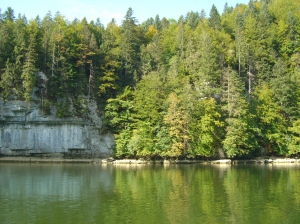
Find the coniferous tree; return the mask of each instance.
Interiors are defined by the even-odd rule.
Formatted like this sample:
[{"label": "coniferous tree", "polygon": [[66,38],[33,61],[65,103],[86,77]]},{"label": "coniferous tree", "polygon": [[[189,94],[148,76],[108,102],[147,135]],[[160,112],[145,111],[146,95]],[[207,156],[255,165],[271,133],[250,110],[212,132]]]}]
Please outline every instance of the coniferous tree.
[{"label": "coniferous tree", "polygon": [[110,98],[114,98],[119,90],[121,85],[120,80],[121,71],[120,48],[119,44],[121,33],[120,29],[113,21],[107,25],[106,31],[103,34],[103,41],[100,47],[100,51],[104,53],[101,64],[100,69],[98,81],[100,100],[104,99],[104,101]]},{"label": "coniferous tree", "polygon": [[122,75],[120,78],[121,84],[123,87],[128,85],[132,85],[140,78],[139,63],[139,54],[140,36],[139,29],[137,26],[137,19],[133,16],[133,12],[132,8],[129,8],[124,19],[122,23],[122,33],[120,41],[120,53],[122,60],[122,64],[123,70]]},{"label": "coniferous tree", "polygon": [[236,51],[238,62],[238,73],[240,77],[242,74],[242,70],[246,69],[245,68],[245,52],[246,48],[243,37],[244,19],[241,13],[238,12],[235,19],[235,35],[236,47]]},{"label": "coniferous tree", "polygon": [[170,23],[169,20],[167,20],[164,16],[161,21],[162,30],[163,29],[167,29]]},{"label": "coniferous tree", "polygon": [[12,94],[12,90],[14,86],[13,79],[14,75],[13,75],[15,72],[15,68],[13,63],[10,63],[9,58],[6,63],[6,64],[5,68],[2,69],[3,73],[1,74],[0,87],[2,96],[5,100],[9,99],[9,98]]},{"label": "coniferous tree", "polygon": [[11,59],[10,60],[12,63],[14,61],[13,54],[14,48],[14,44],[12,40],[14,36],[14,28],[15,24],[11,21],[8,20],[4,21],[4,20],[0,22],[0,37],[1,41],[0,42],[0,70],[7,66],[6,65],[7,59]]},{"label": "coniferous tree", "polygon": [[278,60],[274,66],[273,69],[273,77],[271,81],[272,87],[274,94],[274,100],[278,105],[281,109],[280,108],[280,112],[287,122],[294,119],[299,116],[299,114],[297,108],[297,103],[296,86],[291,80],[291,78],[287,70],[286,66],[282,60]]},{"label": "coniferous tree", "polygon": [[212,43],[212,40],[208,33],[204,32],[199,36],[200,42],[197,47],[198,47],[198,51],[199,57],[198,63],[196,64],[197,68],[197,73],[193,74],[195,76],[194,79],[195,87],[197,90],[198,96],[202,98],[214,96],[214,95],[219,93],[220,85],[220,70],[218,62],[218,55],[217,51],[215,47]]},{"label": "coniferous tree", "polygon": [[199,22],[200,16],[198,12],[196,12],[190,11],[192,12],[188,12],[185,19],[186,23],[192,28],[190,29],[195,29],[197,26]]},{"label": "coniferous tree", "polygon": [[49,49],[50,45],[50,41],[52,32],[53,22],[52,16],[50,10],[41,21],[42,37],[42,47],[43,45],[42,54],[42,60],[43,62],[41,67],[43,72],[46,74],[48,74],[49,66],[49,60],[50,52],[48,52],[52,49]]},{"label": "coniferous tree", "polygon": [[159,15],[156,15],[155,19],[154,20],[154,24],[153,22],[154,27],[157,31],[161,31],[162,27],[161,21]]},{"label": "coniferous tree", "polygon": [[213,5],[210,12],[210,16],[208,20],[209,26],[213,29],[217,30],[221,29],[221,20],[220,15],[215,5]]},{"label": "coniferous tree", "polygon": [[4,19],[5,21],[9,21],[13,22],[15,19],[14,10],[10,7],[8,7],[6,11],[4,13]]},{"label": "coniferous tree", "polygon": [[23,68],[21,78],[22,78],[22,82],[24,89],[24,98],[26,102],[30,102],[31,98],[31,95],[33,88],[34,87],[36,78],[35,78],[37,70],[36,66],[35,68],[36,59],[35,44],[35,39],[33,35],[30,35],[29,41],[29,45],[25,55]]},{"label": "coniferous tree", "polygon": [[226,134],[223,142],[223,146],[226,153],[228,157],[233,157],[239,155],[250,154],[253,149],[258,145],[253,131],[255,128],[254,124],[249,113],[249,108],[243,93],[244,90],[243,85],[244,85],[241,79],[236,72],[229,68],[225,69],[223,77],[223,86],[222,101],[224,102],[223,109],[226,114]]},{"label": "coniferous tree", "polygon": [[206,17],[206,13],[203,8],[200,13],[200,21],[204,22],[202,21],[204,21]]},{"label": "coniferous tree", "polygon": [[36,79],[37,75],[36,73],[38,70],[36,64],[37,66],[37,50],[39,46],[37,46],[38,42],[38,34],[39,30],[38,29],[38,24],[33,20],[31,21],[30,21],[27,27],[28,39],[25,44],[27,45],[24,50],[25,54],[23,59],[22,60],[23,62],[21,78],[22,79],[23,95],[25,101],[29,103],[31,99],[32,90],[36,85]]}]

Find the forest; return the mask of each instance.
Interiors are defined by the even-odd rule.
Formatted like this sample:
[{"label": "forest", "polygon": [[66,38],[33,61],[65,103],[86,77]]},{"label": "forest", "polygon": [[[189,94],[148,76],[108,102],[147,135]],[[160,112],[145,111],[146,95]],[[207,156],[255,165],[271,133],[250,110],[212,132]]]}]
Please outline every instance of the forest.
[{"label": "forest", "polygon": [[[248,4],[237,4],[234,8],[225,4],[223,12],[219,13],[214,4],[209,13],[190,11],[176,20],[158,16],[140,22],[134,16],[134,10],[129,8],[119,26],[113,18],[107,25],[103,25],[100,19],[90,22],[85,19],[69,21],[58,12],[53,16],[50,12],[42,18],[38,16],[28,21],[25,15],[16,16],[12,7],[0,12],[0,95],[3,100],[18,100],[31,101],[33,90],[42,100],[41,106],[46,112],[53,104],[58,108],[56,116],[64,118],[71,116],[84,117],[88,110],[89,101],[94,100],[98,103],[99,111],[105,118],[105,130],[114,134],[115,140],[114,156],[120,158],[211,158],[221,154],[228,158],[249,158],[264,155],[289,156],[298,156],[300,148],[300,0],[250,0]],[[43,72],[47,78],[43,83],[39,78],[37,72]],[[70,108],[74,108],[72,114]]]}]

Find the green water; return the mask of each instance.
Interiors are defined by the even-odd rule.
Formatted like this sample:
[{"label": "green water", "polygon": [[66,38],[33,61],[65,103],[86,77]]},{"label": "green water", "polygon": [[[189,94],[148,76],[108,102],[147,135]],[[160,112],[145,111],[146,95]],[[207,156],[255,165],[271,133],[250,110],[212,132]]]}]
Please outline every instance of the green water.
[{"label": "green water", "polygon": [[118,165],[46,164],[12,164],[0,163],[0,223],[126,223],[230,223],[300,223],[300,165],[200,165]]}]

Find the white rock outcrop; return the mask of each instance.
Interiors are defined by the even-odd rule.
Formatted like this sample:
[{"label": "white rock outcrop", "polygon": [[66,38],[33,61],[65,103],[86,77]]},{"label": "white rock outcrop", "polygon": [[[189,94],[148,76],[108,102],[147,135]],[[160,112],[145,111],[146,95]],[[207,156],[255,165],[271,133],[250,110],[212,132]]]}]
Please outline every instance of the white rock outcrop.
[{"label": "white rock outcrop", "polygon": [[55,107],[51,108],[52,113],[44,114],[39,105],[33,102],[29,104],[22,101],[10,101],[4,102],[0,97],[0,154],[5,155],[25,155],[45,153],[74,153],[87,154],[95,156],[108,156],[112,154],[112,149],[114,142],[113,135],[109,133],[103,133],[103,129],[102,118],[97,115],[97,107],[95,102],[90,103],[89,114],[86,118],[57,118],[55,115]]}]

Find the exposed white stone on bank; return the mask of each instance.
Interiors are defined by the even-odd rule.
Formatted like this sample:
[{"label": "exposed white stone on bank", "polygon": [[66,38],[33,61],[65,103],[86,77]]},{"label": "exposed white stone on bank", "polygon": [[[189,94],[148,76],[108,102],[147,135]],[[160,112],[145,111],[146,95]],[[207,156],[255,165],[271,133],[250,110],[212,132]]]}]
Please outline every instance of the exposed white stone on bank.
[{"label": "exposed white stone on bank", "polygon": [[220,159],[222,160],[216,160],[210,162],[213,164],[231,164],[231,160],[229,159]]},{"label": "exposed white stone on bank", "polygon": [[114,142],[112,134],[108,133],[102,133],[102,118],[97,115],[97,107],[95,103],[91,103],[89,110],[89,116],[85,118],[78,118],[74,117],[61,119],[55,116],[55,108],[52,108],[52,113],[48,114],[44,114],[38,103],[31,102],[30,104],[22,101],[11,101],[5,102],[0,99],[0,154],[5,155],[27,155],[49,153],[66,153],[89,154],[96,156],[106,156],[111,155]]},{"label": "exposed white stone on bank", "polygon": [[270,163],[293,163],[297,162],[297,160],[292,158],[287,158],[279,159],[281,158],[277,158],[275,159],[268,159],[267,162]]}]

